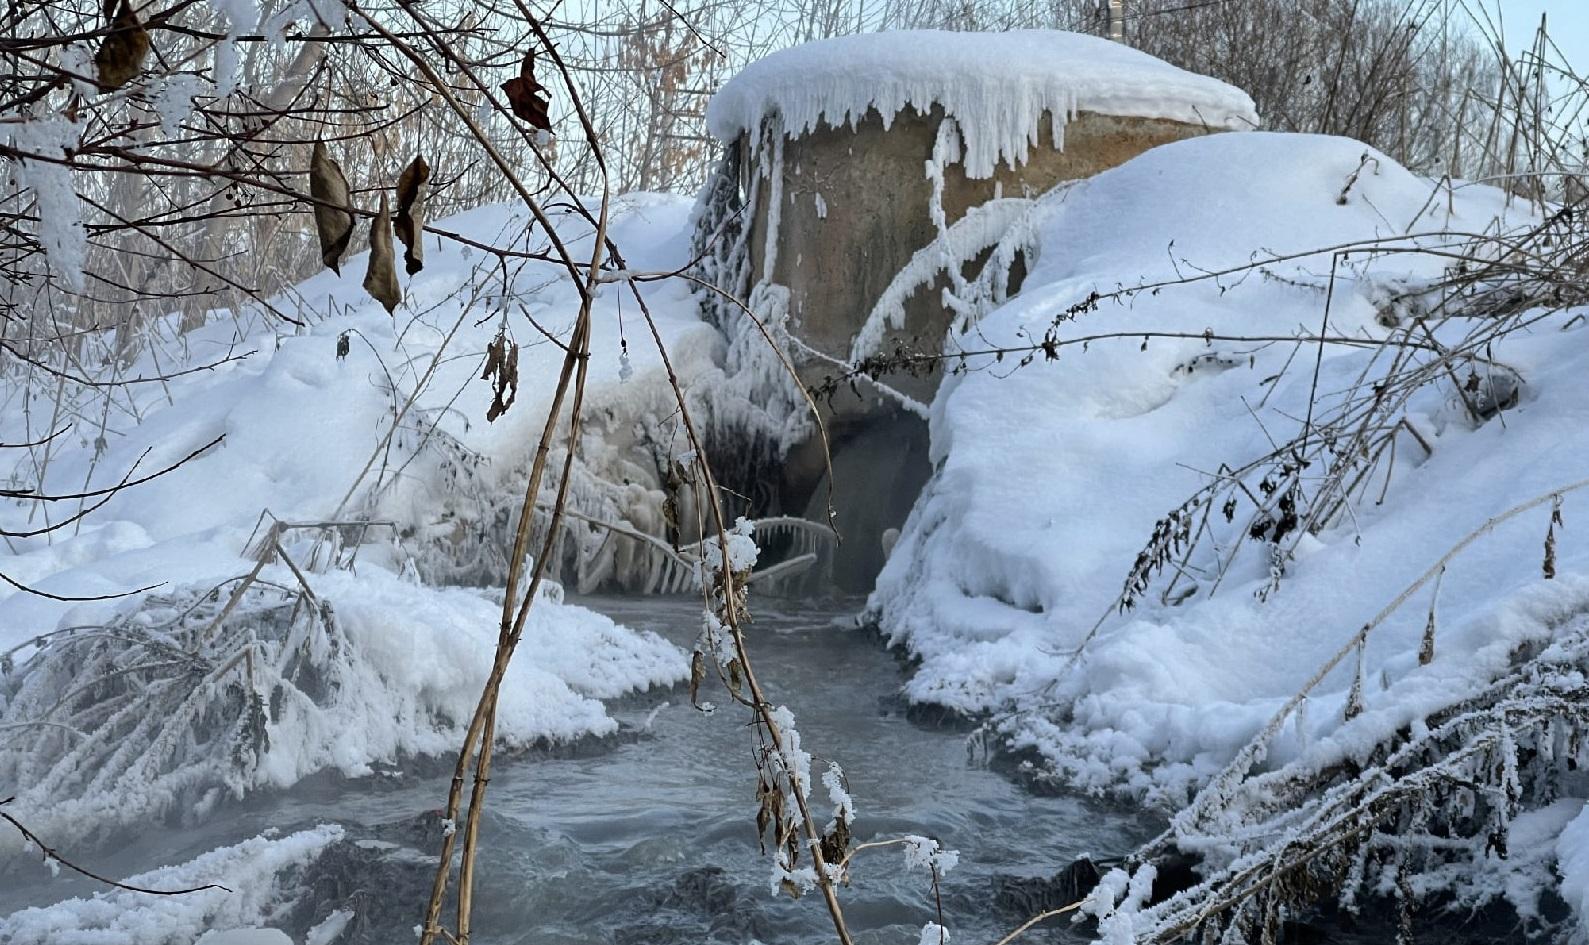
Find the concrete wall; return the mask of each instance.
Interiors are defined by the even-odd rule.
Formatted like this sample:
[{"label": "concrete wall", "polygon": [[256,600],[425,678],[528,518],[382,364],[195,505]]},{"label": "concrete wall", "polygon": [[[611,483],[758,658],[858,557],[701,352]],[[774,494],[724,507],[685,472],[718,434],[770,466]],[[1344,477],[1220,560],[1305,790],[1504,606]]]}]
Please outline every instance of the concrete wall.
[{"label": "concrete wall", "polygon": [[[896,274],[938,235],[929,213],[932,185],[925,173],[943,115],[938,108],[925,115],[907,109],[886,129],[875,110],[855,127],[828,128],[785,142],[782,166],[782,203],[772,281],[790,289],[790,330],[807,345],[841,361],[848,359],[854,336]],[[844,540],[835,560],[835,575],[842,590],[868,591],[882,562],[880,537],[887,528],[899,528],[929,474],[925,423],[862,385],[857,394],[844,389],[823,405],[834,459],[836,521]],[[949,225],[994,196],[1036,196],[1062,181],[1084,178],[1122,163],[1154,146],[1205,133],[1200,127],[1167,120],[1122,118],[1083,112],[1066,123],[1063,150],[1052,150],[1049,120],[1042,122],[1039,146],[1019,168],[1001,164],[992,179],[969,180],[958,165],[945,170],[944,209]],[[825,521],[827,479],[819,445],[809,442],[786,456],[781,494],[814,521]],[[937,351],[952,319],[940,301],[946,278],[915,293],[907,303],[905,326],[885,338],[881,351],[903,341],[916,350]],[[762,277],[771,188],[764,181],[751,223],[751,272]],[[892,376],[886,382],[917,400],[930,403],[942,373],[918,377]],[[835,372],[832,366],[808,360],[800,368],[808,384]]]},{"label": "concrete wall", "polygon": [[[937,234],[928,212],[932,187],[923,170],[931,154],[943,113],[936,109],[926,116],[909,109],[897,116],[887,131],[875,110],[855,127],[827,128],[786,142],[783,161],[783,196],[773,281],[790,288],[791,328],[806,344],[841,360],[848,357],[853,336],[892,279]],[[1123,118],[1083,112],[1066,123],[1063,151],[1045,146],[1051,139],[1049,119],[1044,119],[1037,147],[1019,168],[1001,164],[993,178],[972,181],[958,165],[946,169],[944,209],[950,225],[1000,190],[1004,196],[1038,195],[1061,181],[1084,178],[1120,164],[1156,145],[1205,133],[1199,127],[1166,120]],[[907,306],[906,326],[886,341],[915,339],[917,347],[936,348],[951,322],[936,288],[917,292]],[[770,188],[763,187],[750,241],[753,271],[760,275]],[[895,377],[890,383],[921,401],[930,401],[938,382],[938,375],[925,378]],[[819,211],[818,194],[827,208],[825,218]],[[808,373],[818,378],[825,371],[813,367]]]}]

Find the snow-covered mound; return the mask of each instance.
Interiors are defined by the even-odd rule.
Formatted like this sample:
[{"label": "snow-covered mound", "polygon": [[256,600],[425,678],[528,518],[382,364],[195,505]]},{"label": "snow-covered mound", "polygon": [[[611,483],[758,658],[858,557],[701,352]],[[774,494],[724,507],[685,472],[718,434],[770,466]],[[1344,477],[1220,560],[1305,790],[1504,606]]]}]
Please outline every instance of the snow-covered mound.
[{"label": "snow-covered mound", "polygon": [[[1356,141],[1312,136],[1213,135],[1162,147],[1045,200],[1037,262],[1021,293],[953,342],[964,351],[1039,345],[1052,325],[1057,360],[1011,369],[1020,355],[971,357],[964,373],[946,377],[931,411],[933,476],[906,526],[869,605],[886,633],[922,659],[908,695],[970,713],[1008,712],[1003,730],[1015,746],[1035,749],[1072,783],[1178,801],[1220,769],[1355,633],[1471,531],[1515,504],[1584,478],[1589,446],[1589,326],[1570,312],[1546,316],[1483,350],[1486,374],[1515,371],[1523,381],[1511,410],[1475,419],[1461,398],[1479,395],[1489,378],[1430,376],[1378,432],[1395,437],[1351,502],[1317,537],[1291,530],[1275,558],[1249,533],[1273,534],[1284,456],[1248,467],[1350,403],[1365,411],[1394,354],[1379,341],[1408,337],[1421,281],[1442,276],[1448,256],[1317,252],[1214,278],[1204,274],[1256,260],[1376,239],[1384,249],[1454,247],[1509,214],[1513,224],[1537,223],[1527,206],[1486,187],[1459,187],[1451,196]],[[1452,559],[1439,586],[1437,639],[1428,665],[1419,664],[1431,586],[1369,635],[1360,676],[1347,658],[1315,689],[1270,750],[1271,764],[1307,754],[1318,765],[1366,751],[1384,736],[1478,690],[1506,666],[1515,649],[1589,607],[1589,546],[1556,529],[1554,581],[1542,579],[1542,552],[1550,505],[1499,526]],[[1183,565],[1174,521],[1163,531],[1166,563],[1121,613],[1122,588],[1161,522],[1203,488],[1227,488],[1233,500],[1184,523],[1198,550]],[[1195,280],[1086,306],[1090,293],[1183,278]],[[1441,322],[1438,343],[1452,344],[1491,315]],[[1310,498],[1327,465],[1322,459],[1303,472],[1301,494]],[[1364,679],[1361,714],[1343,723],[1355,678]],[[1322,345],[1288,339],[1322,334],[1341,341]],[[1567,496],[1568,525],[1583,499]]]},{"label": "snow-covered mound", "polygon": [[1059,31],[1033,30],[987,33],[922,30],[841,36],[778,51],[746,67],[713,96],[706,116],[711,133],[725,142],[759,126],[764,117],[778,114],[787,133],[799,135],[825,124],[835,127],[859,121],[876,108],[886,126],[907,106],[924,113],[936,104],[959,123],[966,142],[964,169],[973,178],[991,176],[999,160],[1018,166],[1037,142],[1042,116],[1053,115],[1053,145],[1062,148],[1065,119],[1082,111],[1125,117],[1162,118],[1220,129],[1251,129],[1259,122],[1249,95],[1220,81],[1188,72],[1132,48],[1094,36]]},{"label": "snow-covered mound", "polygon": [[[476,591],[430,587],[415,575],[416,555],[496,547],[523,490],[523,469],[540,429],[578,306],[576,290],[552,263],[486,254],[438,240],[394,319],[362,291],[363,256],[308,281],[273,304],[307,323],[300,330],[254,313],[220,313],[204,328],[179,336],[175,319],[154,326],[164,336],[121,370],[122,377],[155,376],[240,353],[248,356],[207,370],[118,390],[102,409],[109,418],[103,435],[84,417],[54,441],[44,463],[25,453],[12,479],[58,494],[114,486],[132,468],[138,477],[175,463],[219,437],[225,439],[174,471],[117,495],[81,522],[54,535],[12,539],[0,554],[0,573],[62,598],[110,595],[158,584],[149,594],[80,604],[0,587],[0,797],[16,794],[19,817],[56,817],[72,833],[151,814],[210,790],[284,786],[320,769],[359,774],[382,762],[455,750],[495,648],[500,607]],[[555,590],[536,607],[498,715],[501,736],[512,745],[609,732],[615,727],[598,700],[683,679],[688,662],[677,647],[560,601]],[[652,423],[666,450],[670,392],[637,305],[611,284],[595,308],[587,408],[593,430]],[[205,757],[199,745],[215,731],[163,731],[146,759],[131,750],[94,755],[101,738],[151,732],[149,712],[206,690],[217,704],[182,702],[211,726],[235,717],[238,704],[221,699],[235,686],[251,687],[269,708],[264,752],[234,771],[222,750]],[[687,262],[689,200],[640,194],[617,201],[609,234],[635,269],[670,270]],[[643,291],[685,379],[712,367],[716,344],[683,284],[651,283]],[[575,493],[592,503],[631,498],[637,509],[660,503],[631,465],[633,434],[582,449]],[[436,224],[482,243],[534,251],[542,244],[514,207],[496,205]],[[485,420],[492,384],[480,379],[485,349],[500,330],[519,344],[517,403],[493,424]],[[50,415],[39,398],[30,411],[8,410],[0,424],[0,442],[37,441]],[[590,227],[568,210],[556,216],[574,255],[589,250]],[[4,525],[18,531],[38,511],[21,504],[0,511]],[[125,654],[101,653],[109,626],[127,627]],[[370,522],[368,526],[271,530],[271,523]],[[223,605],[242,586],[283,600]],[[190,663],[173,674],[169,656],[156,656],[175,645]],[[76,502],[45,508],[51,522],[78,511]],[[73,737],[72,713],[98,726]],[[64,734],[48,752],[37,741],[49,730]],[[43,653],[31,641],[65,628],[86,628],[52,636]],[[39,674],[55,674],[60,692],[45,693]],[[30,395],[14,387],[2,393],[14,403]],[[70,678],[98,665],[105,675]],[[264,559],[257,583],[243,580]]]},{"label": "snow-covered mound", "polygon": [[[145,945],[286,945],[292,941],[283,933],[269,929],[279,911],[292,901],[294,869],[310,862],[344,835],[341,828],[329,825],[280,837],[262,836],[209,852],[185,864],[160,868],[124,880],[125,885],[161,890],[189,889],[213,884],[219,887],[180,895],[160,896],[126,890],[109,890],[45,907],[29,908],[0,919],[0,939],[12,945],[108,945],[115,942]],[[308,936],[308,945],[321,945],[335,941],[350,916],[346,913],[333,913]]]}]

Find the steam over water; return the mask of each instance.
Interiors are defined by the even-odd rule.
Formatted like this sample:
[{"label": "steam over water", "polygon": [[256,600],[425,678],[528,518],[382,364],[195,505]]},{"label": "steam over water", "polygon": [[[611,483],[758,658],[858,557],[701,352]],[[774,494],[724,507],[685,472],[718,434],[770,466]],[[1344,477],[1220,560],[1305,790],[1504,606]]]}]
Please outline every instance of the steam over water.
[{"label": "steam over water", "polygon": [[[701,693],[720,707],[709,716],[694,710],[684,690],[646,694],[614,709],[626,729],[615,739],[531,757],[499,759],[490,787],[475,915],[474,945],[593,943],[831,943],[834,934],[819,894],[793,901],[769,891],[772,860],[757,850],[753,738],[746,709],[734,706],[713,681]],[[818,771],[831,759],[843,766],[857,810],[857,841],[921,833],[962,854],[942,885],[944,919],[958,943],[994,942],[1042,905],[1020,877],[1051,877],[1084,853],[1100,858],[1124,853],[1160,827],[1149,817],[1074,799],[1035,796],[969,757],[965,732],[910,722],[898,693],[906,668],[871,635],[837,625],[855,606],[759,602],[751,634],[752,658],[770,700],[790,706]],[[277,922],[297,940],[334,907],[357,913],[337,944],[409,942],[429,889],[451,763],[428,763],[358,781],[323,780],[223,809],[188,829],[153,827],[116,849],[86,850],[79,860],[117,876],[179,861],[275,827],[284,832],[326,822],[343,824],[349,834],[292,884],[302,896]],[[900,850],[865,851],[854,861],[852,886],[840,892],[849,922],[859,942],[915,944],[936,910],[927,872],[906,869]],[[599,598],[581,602],[638,628],[653,629],[688,648],[700,624],[698,600]],[[0,881],[0,913],[93,892],[92,886],[24,865]],[[812,797],[820,825],[827,817],[826,791],[819,784]]]}]

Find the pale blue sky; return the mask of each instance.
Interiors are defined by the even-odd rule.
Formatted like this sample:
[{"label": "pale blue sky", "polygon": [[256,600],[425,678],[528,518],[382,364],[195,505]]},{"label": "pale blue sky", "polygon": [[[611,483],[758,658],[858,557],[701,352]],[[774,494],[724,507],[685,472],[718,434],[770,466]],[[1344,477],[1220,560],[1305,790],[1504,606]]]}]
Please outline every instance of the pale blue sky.
[{"label": "pale blue sky", "polygon": [[1516,52],[1531,43],[1542,13],[1546,15],[1548,31],[1567,59],[1581,73],[1589,72],[1589,0],[1483,0],[1483,6],[1493,14],[1498,10],[1504,23],[1509,51]]}]

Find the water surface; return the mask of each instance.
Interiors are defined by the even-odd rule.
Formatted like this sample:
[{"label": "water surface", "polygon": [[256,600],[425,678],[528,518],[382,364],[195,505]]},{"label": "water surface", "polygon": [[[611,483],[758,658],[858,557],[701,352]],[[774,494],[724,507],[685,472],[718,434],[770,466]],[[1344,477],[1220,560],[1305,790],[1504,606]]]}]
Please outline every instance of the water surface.
[{"label": "water surface", "polygon": [[[474,945],[589,943],[815,943],[835,940],[819,894],[796,901],[770,893],[771,860],[759,851],[755,825],[754,735],[746,708],[733,706],[714,679],[701,694],[721,707],[709,716],[691,707],[683,689],[633,696],[612,708],[625,730],[619,737],[498,762],[493,773],[484,828]],[[1026,917],[1014,878],[1051,876],[1080,856],[1120,856],[1157,831],[1157,820],[1078,798],[1034,796],[971,756],[964,731],[909,721],[899,692],[908,669],[871,634],[844,625],[858,602],[780,605],[761,600],[751,632],[752,659],[769,700],[790,707],[818,773],[833,759],[845,770],[857,812],[854,833],[858,841],[917,834],[935,837],[961,857],[940,887],[945,918],[959,945],[995,941]],[[408,942],[428,891],[450,771],[438,763],[359,780],[321,779],[284,793],[256,796],[187,829],[151,829],[117,850],[99,850],[84,861],[121,875],[184,859],[272,828],[288,831],[328,821],[347,825],[350,838],[299,879],[303,903],[281,920],[296,935],[334,907],[354,908],[359,916],[339,944]],[[926,872],[906,870],[898,849],[861,853],[841,900],[858,942],[913,945],[938,908]],[[699,626],[700,600],[596,597],[580,602],[632,626],[656,631],[689,648]],[[84,883],[31,876],[24,869],[0,885],[0,912],[93,891]],[[812,792],[820,826],[830,812],[825,789]]]}]

